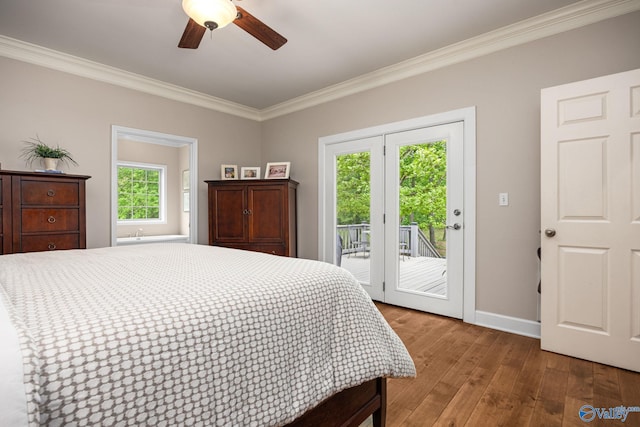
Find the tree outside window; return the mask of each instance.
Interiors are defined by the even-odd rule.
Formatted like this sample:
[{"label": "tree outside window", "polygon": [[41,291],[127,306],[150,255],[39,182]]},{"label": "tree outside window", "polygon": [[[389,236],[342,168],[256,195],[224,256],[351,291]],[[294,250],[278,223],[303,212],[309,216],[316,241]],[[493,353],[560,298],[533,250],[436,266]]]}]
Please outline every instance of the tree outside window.
[{"label": "tree outside window", "polygon": [[165,168],[162,166],[127,164],[118,164],[118,221],[129,222],[137,222],[162,221],[164,218],[163,206],[162,201],[164,197],[163,190],[164,186],[163,184]]}]

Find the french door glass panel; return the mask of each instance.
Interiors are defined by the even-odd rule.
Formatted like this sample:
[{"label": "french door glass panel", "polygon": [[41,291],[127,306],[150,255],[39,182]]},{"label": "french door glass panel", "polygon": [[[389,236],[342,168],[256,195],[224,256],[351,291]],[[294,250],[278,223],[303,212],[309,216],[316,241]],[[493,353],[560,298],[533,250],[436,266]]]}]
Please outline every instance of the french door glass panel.
[{"label": "french door glass panel", "polygon": [[410,292],[446,298],[448,291],[447,283],[446,250],[447,162],[446,139],[427,143],[398,146],[398,158],[399,178],[397,183],[399,192],[398,204],[399,220],[398,236],[399,264],[398,288]]},{"label": "french door glass panel", "polygon": [[382,219],[383,193],[383,156],[382,137],[371,137],[329,146],[326,153],[329,176],[333,177],[334,198],[327,202],[334,222],[327,228],[335,230],[335,254],[334,263],[350,271],[374,300],[383,301],[383,244],[384,240]]}]

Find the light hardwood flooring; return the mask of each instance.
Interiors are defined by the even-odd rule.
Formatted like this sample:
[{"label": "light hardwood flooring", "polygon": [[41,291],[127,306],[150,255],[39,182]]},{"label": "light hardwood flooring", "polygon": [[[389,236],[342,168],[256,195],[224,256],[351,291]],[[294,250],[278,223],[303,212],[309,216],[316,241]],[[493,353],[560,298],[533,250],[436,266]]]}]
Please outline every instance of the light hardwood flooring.
[{"label": "light hardwood flooring", "polygon": [[640,374],[540,350],[540,340],[467,324],[458,320],[387,305],[376,303],[381,312],[405,344],[414,360],[418,374],[415,379],[388,379],[387,427],[406,426],[507,426],[511,427],[540,426],[640,426],[640,413],[630,413],[624,423],[618,420],[583,422],[577,413],[583,405],[591,405],[597,408],[640,407]]}]

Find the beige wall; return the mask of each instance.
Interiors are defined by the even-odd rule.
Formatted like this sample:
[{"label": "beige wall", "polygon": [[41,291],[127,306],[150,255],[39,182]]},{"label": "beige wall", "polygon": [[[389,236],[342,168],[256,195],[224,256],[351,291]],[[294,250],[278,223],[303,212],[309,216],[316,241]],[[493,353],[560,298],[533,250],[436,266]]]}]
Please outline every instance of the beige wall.
[{"label": "beige wall", "polygon": [[25,162],[19,158],[21,141],[37,135],[45,142],[57,143],[71,151],[80,166],[70,168],[68,172],[93,176],[87,183],[87,247],[110,246],[110,202],[111,126],[116,125],[196,138],[198,142],[199,159],[198,164],[198,242],[208,243],[207,224],[206,179],[220,179],[220,163],[249,165],[260,164],[261,157],[260,136],[260,123],[253,121],[99,82],[5,58],[0,58],[0,161],[3,169],[26,170]]},{"label": "beige wall", "polygon": [[[317,146],[319,137],[471,106],[477,106],[477,309],[532,320],[536,319],[537,260],[534,253],[539,244],[539,112],[540,89],[546,87],[640,67],[640,13],[634,13],[432,72],[262,123],[239,118],[0,57],[0,161],[4,169],[26,169],[19,157],[20,141],[38,134],[45,141],[59,143],[74,154],[80,165],[70,172],[92,175],[87,185],[88,247],[108,246],[110,234],[110,141],[112,124],[198,138],[199,166],[199,243],[207,243],[206,188],[202,180],[220,178],[220,163],[264,166],[267,161],[292,161],[292,178],[299,180],[299,255],[305,258],[317,258]],[[497,206],[498,192],[510,192],[510,204],[507,208]]]},{"label": "beige wall", "polygon": [[[299,255],[306,258],[317,258],[317,199],[317,150],[319,137],[471,106],[477,106],[477,257],[476,309],[531,320],[537,320],[537,294],[538,266],[535,252],[539,244],[540,215],[539,184],[540,92],[542,88],[628,70],[640,67],[640,13],[634,13],[432,72],[272,120],[263,124],[263,160],[291,160],[292,177],[299,181]],[[498,207],[498,192],[510,192],[510,207]]]}]

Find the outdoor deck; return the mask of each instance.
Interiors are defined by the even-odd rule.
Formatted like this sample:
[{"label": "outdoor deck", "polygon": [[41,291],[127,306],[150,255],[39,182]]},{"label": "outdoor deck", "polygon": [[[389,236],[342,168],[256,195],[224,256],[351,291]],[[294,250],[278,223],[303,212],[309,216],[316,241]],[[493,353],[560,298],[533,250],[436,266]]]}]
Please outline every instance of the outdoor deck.
[{"label": "outdoor deck", "polygon": [[[399,262],[400,270],[400,288],[405,289],[445,296],[446,294],[446,258],[414,257],[405,256],[404,259],[400,258]],[[364,254],[342,255],[342,266],[351,272],[360,281],[365,282],[369,281],[370,258],[362,256]]]}]

